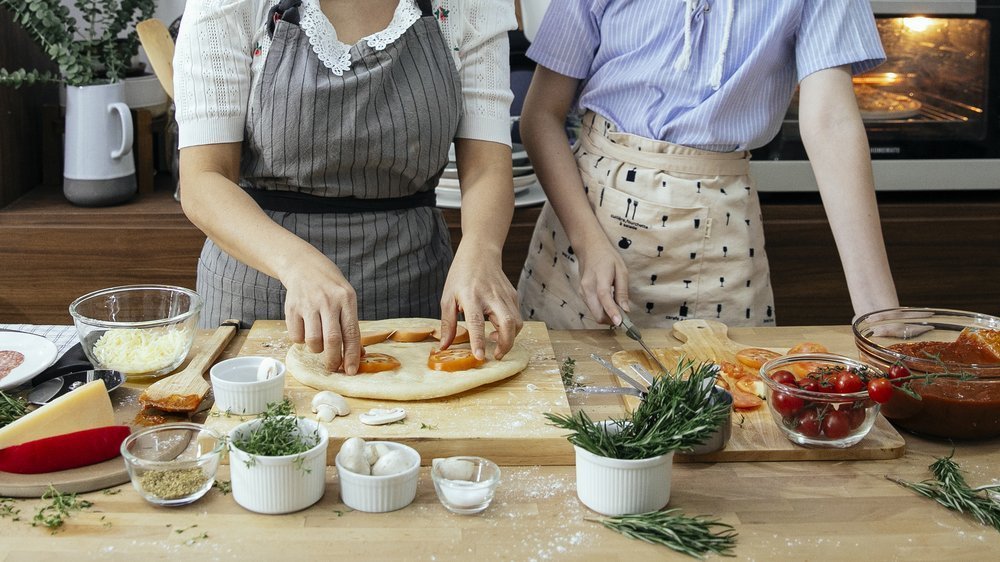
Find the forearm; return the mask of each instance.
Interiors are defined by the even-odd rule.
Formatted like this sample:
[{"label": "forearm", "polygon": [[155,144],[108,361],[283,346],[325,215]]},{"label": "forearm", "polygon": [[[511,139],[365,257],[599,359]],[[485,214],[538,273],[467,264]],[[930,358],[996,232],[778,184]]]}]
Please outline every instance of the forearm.
[{"label": "forearm", "polygon": [[456,139],[456,153],[461,193],[461,222],[462,236],[458,249],[461,253],[490,261],[500,266],[503,246],[507,236],[513,214],[514,202],[510,148],[503,144],[486,141],[467,139]]},{"label": "forearm", "polygon": [[[810,85],[803,81],[803,93],[825,91],[822,96],[804,96],[800,115],[804,142],[820,191],[844,270],[855,314],[899,305],[886,253],[874,189],[874,184],[866,134],[858,112],[849,76],[845,74],[820,78]],[[844,72],[837,68],[822,72]]]}]

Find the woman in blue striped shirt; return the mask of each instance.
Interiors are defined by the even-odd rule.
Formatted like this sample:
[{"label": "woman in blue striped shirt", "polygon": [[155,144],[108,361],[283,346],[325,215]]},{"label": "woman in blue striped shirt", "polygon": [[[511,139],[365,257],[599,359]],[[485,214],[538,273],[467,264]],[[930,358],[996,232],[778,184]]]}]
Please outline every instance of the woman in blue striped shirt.
[{"label": "woman in blue striped shirt", "polygon": [[[880,228],[867,141],[850,78],[883,62],[884,55],[868,1],[760,0],[752,3],[733,0],[577,0],[551,3],[527,56],[539,63],[521,113],[521,134],[548,198],[536,228],[518,289],[524,318],[545,321],[552,328],[591,328],[620,322],[619,305],[641,326],[666,326],[686,318],[715,318],[732,325],[773,325],[775,316],[757,194],[749,172],[749,150],[766,144],[777,133],[797,83],[800,87],[799,117],[802,134],[838,247],[856,314],[898,305]],[[574,103],[584,113],[579,142],[572,149],[565,141],[564,122]]]}]

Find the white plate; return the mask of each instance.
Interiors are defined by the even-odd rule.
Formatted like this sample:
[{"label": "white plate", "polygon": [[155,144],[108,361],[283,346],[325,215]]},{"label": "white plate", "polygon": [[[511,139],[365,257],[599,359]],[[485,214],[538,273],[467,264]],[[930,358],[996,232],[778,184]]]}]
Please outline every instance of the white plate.
[{"label": "white plate", "polygon": [[526,165],[512,165],[512,172],[515,177],[524,176],[524,175],[533,174],[534,172],[533,166],[530,163]]},{"label": "white plate", "polygon": [[19,385],[27,381],[53,364],[57,358],[57,349],[54,343],[43,337],[34,334],[19,332],[0,332],[0,351],[15,351],[23,354],[23,361],[0,380],[0,390],[11,388]]},{"label": "white plate", "polygon": [[513,181],[514,188],[531,186],[533,184],[538,183],[536,174],[530,174],[530,175],[514,177]]},{"label": "white plate", "polygon": [[[436,189],[438,194],[445,193],[457,196],[460,192],[460,183],[456,180],[451,180],[447,181],[442,178],[439,183]],[[520,182],[521,178],[514,178],[513,185],[513,190],[516,195],[524,191],[537,184],[537,177],[533,175],[526,177]]]},{"label": "white plate", "polygon": [[[536,183],[533,185],[515,189],[515,207],[522,207],[536,205],[544,202],[546,199],[544,192],[540,184]],[[456,190],[444,189],[439,188],[436,192],[437,198],[437,207],[448,209],[459,209],[461,205],[461,201],[460,192]]]}]

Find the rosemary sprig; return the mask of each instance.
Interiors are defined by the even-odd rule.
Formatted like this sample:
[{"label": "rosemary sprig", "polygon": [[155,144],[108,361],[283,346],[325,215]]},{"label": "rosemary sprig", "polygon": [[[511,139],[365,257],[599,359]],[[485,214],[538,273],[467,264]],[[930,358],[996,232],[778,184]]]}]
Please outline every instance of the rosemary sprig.
[{"label": "rosemary sprig", "polygon": [[570,357],[566,357],[560,367],[561,380],[564,386],[567,391],[571,391],[581,387],[583,385],[575,380],[575,360]]},{"label": "rosemary sprig", "polygon": [[676,509],[602,518],[585,518],[585,520],[599,523],[630,538],[641,540],[648,543],[666,546],[676,551],[703,560],[707,554],[716,554],[724,556],[734,556],[733,552],[738,534],[732,526],[715,519],[702,516],[696,517],[685,516]]},{"label": "rosemary sprig", "polygon": [[596,455],[619,459],[646,459],[679,450],[688,450],[706,440],[723,422],[729,410],[729,405],[712,399],[711,389],[716,376],[714,364],[706,362],[696,366],[693,361],[683,359],[678,362],[675,373],[657,377],[648,389],[647,396],[632,413],[630,418],[612,419],[609,425],[598,425],[581,409],[571,416],[547,413],[546,417],[554,425],[571,431],[568,441]]},{"label": "rosemary sprig", "polygon": [[92,507],[92,502],[78,499],[76,493],[61,493],[50,485],[47,491],[41,496],[41,500],[50,500],[49,504],[39,508],[32,521],[32,526],[44,526],[50,529],[53,533],[61,527],[72,512]]},{"label": "rosemary sprig", "polygon": [[298,420],[294,415],[294,407],[286,397],[282,402],[268,404],[267,410],[261,415],[262,421],[248,434],[232,443],[241,450],[251,455],[262,456],[281,456],[297,454],[307,451],[316,445],[320,441],[317,431],[310,435],[302,434],[298,426]]},{"label": "rosemary sprig", "polygon": [[990,485],[973,488],[968,485],[959,466],[952,458],[954,453],[946,457],[937,458],[929,467],[936,479],[919,482],[909,482],[886,474],[887,479],[933,500],[949,509],[970,515],[982,524],[1000,531],[1000,502],[990,497],[989,491],[1000,487],[1000,485]]},{"label": "rosemary sprig", "polygon": [[24,399],[14,396],[12,396],[0,391],[0,428],[1,428],[15,421],[28,413],[28,404]]}]

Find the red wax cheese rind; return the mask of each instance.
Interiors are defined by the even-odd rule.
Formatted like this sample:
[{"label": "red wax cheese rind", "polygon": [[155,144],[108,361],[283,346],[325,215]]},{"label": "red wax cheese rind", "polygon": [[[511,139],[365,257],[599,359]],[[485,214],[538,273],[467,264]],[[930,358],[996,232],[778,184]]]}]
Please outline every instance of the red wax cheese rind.
[{"label": "red wax cheese rind", "polygon": [[22,474],[34,474],[52,472],[87,466],[108,460],[120,454],[121,443],[132,433],[128,426],[106,426],[44,438],[0,449],[0,471]]}]

